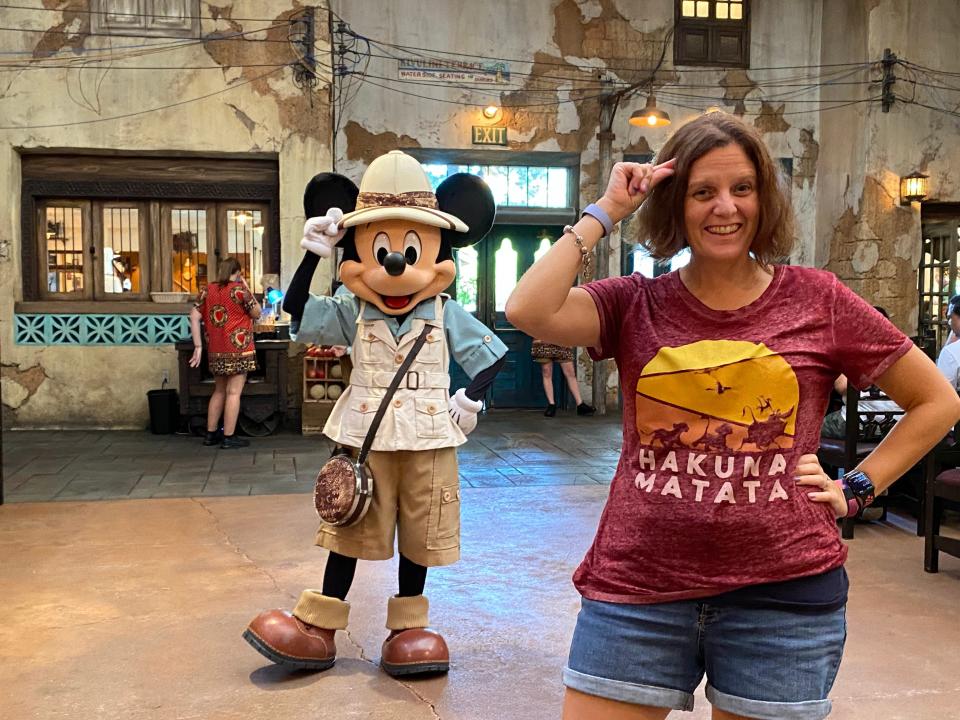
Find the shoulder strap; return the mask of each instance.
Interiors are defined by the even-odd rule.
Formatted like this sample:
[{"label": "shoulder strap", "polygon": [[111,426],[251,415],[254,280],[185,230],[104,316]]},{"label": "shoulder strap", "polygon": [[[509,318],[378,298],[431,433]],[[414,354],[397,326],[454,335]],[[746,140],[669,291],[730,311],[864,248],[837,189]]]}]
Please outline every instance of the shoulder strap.
[{"label": "shoulder strap", "polygon": [[432,326],[426,324],[392,380],[371,423],[357,459],[358,464],[362,465],[365,461],[373,442],[374,438],[391,399],[419,351],[425,343],[427,335],[432,331]]}]

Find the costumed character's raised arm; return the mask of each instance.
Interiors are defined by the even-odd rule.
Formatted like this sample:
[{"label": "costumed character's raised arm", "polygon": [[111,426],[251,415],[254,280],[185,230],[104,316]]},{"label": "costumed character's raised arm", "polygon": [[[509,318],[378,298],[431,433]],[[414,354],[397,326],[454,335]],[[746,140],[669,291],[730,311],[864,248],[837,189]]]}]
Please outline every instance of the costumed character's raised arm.
[{"label": "costumed character's raised arm", "polygon": [[283,302],[283,310],[291,316],[291,332],[297,334],[306,304],[310,296],[309,290],[312,278],[320,259],[330,257],[336,244],[355,231],[351,228],[344,230],[339,225],[343,214],[354,210],[359,190],[355,184],[345,177],[331,173],[317,174],[308,184],[304,196],[304,211],[307,219],[301,246],[306,252],[289,286]]}]

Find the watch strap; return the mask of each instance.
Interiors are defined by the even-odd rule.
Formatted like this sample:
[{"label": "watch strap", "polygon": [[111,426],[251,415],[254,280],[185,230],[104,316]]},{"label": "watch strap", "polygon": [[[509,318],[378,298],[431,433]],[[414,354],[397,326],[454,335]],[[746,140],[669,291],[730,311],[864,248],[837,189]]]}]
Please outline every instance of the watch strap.
[{"label": "watch strap", "polygon": [[604,236],[608,236],[612,234],[614,228],[612,220],[606,212],[596,203],[592,203],[582,210],[581,217],[588,215],[597,220],[603,228],[604,232]]}]

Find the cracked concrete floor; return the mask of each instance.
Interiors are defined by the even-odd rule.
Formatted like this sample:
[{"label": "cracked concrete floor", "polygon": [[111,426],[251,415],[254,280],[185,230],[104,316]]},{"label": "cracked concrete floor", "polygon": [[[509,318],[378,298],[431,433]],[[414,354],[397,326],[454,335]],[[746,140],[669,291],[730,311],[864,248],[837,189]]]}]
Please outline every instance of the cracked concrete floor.
[{"label": "cracked concrete floor", "polygon": [[[311,545],[316,523],[308,495],[291,495],[13,504],[0,507],[0,613],[0,717],[14,719],[272,719],[363,718],[371,720],[531,720],[558,718],[562,692],[560,674],[579,603],[569,578],[591,538],[607,491],[600,485],[464,488],[464,557],[458,565],[432,570],[427,585],[434,625],[443,630],[453,653],[449,676],[398,682],[377,669],[387,597],[395,591],[396,562],[361,563],[350,599],[353,607],[349,634],[339,633],[340,660],[327,673],[288,673],[269,664],[239,637],[246,623],[259,609],[291,606],[300,590],[320,583],[325,552]],[[922,572],[922,540],[896,521],[858,526],[848,566],[853,584],[848,613],[851,626],[846,655],[834,692],[834,719],[935,720],[960,717],[960,622],[960,560],[942,556],[939,576]],[[710,712],[700,688],[695,712],[675,716],[706,720]]]}]

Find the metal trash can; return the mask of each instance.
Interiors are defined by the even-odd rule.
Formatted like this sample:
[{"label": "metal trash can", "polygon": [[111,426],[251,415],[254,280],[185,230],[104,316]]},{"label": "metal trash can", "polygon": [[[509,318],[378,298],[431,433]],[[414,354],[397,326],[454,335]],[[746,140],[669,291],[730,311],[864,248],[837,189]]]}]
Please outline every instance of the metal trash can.
[{"label": "metal trash can", "polygon": [[177,429],[179,422],[179,403],[177,390],[164,388],[147,391],[150,420],[150,431],[154,434],[173,434]]}]

